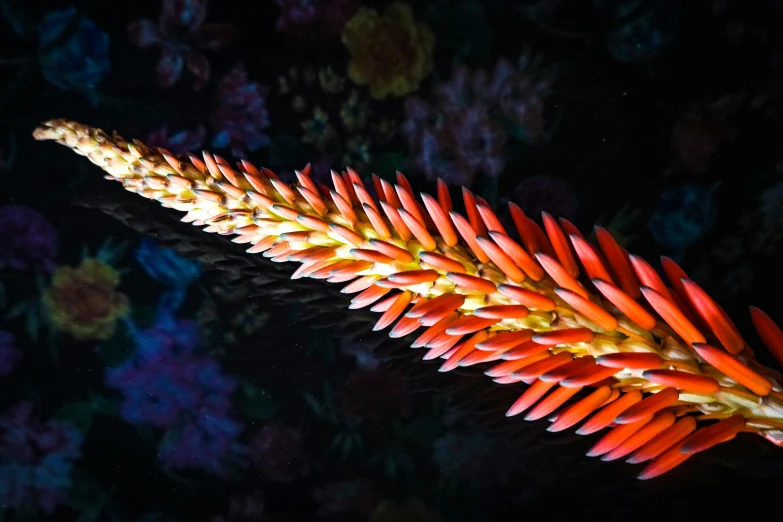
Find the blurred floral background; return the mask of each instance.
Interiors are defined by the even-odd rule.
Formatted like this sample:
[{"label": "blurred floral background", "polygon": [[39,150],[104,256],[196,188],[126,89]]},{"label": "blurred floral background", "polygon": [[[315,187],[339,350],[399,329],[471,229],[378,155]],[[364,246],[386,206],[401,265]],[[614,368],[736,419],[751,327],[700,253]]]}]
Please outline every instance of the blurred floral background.
[{"label": "blurred floral background", "polygon": [[[270,167],[286,178],[309,162],[316,178],[326,182],[330,168],[354,167],[364,178],[374,173],[388,179],[403,170],[418,189],[431,191],[440,177],[455,191],[466,185],[501,210],[509,200],[535,216],[543,210],[570,219],[587,232],[597,222],[612,231],[625,247],[652,260],[670,255],[722,302],[741,327],[748,325],[746,304],[756,304],[783,318],[775,300],[783,269],[783,157],[779,151],[783,102],[783,2],[640,0],[432,0],[414,2],[357,0],[257,0],[250,2],[143,0],[121,4],[93,1],[0,0],[0,520],[278,521],[353,520],[377,522],[499,520],[537,512],[561,497],[567,458],[558,464],[523,454],[518,437],[480,427],[445,398],[376,354],[374,342],[306,328],[306,302],[281,305],[268,296],[253,301],[247,287],[228,287],[209,273],[210,258],[194,260],[96,211],[72,204],[89,189],[115,194],[116,187],[90,183],[101,176],[92,165],[29,136],[39,121],[64,116],[180,153],[209,150]],[[641,499],[701,485],[709,491],[711,465],[757,477],[783,477],[783,468],[756,446],[753,467],[728,454],[698,470],[698,480],[682,471],[651,492],[630,481],[627,494]],[[610,509],[600,493],[589,487],[590,509]]]}]

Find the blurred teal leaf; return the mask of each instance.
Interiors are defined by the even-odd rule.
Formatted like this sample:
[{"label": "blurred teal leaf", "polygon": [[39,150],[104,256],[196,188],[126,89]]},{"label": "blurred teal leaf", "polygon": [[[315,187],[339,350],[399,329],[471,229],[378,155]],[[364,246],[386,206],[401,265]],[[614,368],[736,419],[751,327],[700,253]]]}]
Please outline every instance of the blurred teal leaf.
[{"label": "blurred teal leaf", "polygon": [[103,505],[108,498],[104,493],[95,479],[83,470],[79,468],[74,468],[71,473],[71,485],[68,497],[68,502],[69,506],[79,511],[90,510]]},{"label": "blurred teal leaf", "polygon": [[435,33],[439,47],[455,52],[464,59],[481,64],[488,65],[492,57],[493,45],[491,27],[480,2],[473,0],[436,0],[430,7],[429,22]]},{"label": "blurred teal leaf", "polygon": [[425,447],[431,447],[433,442],[443,431],[443,426],[439,419],[433,416],[418,416],[407,423],[403,429],[403,437],[406,439]]},{"label": "blurred teal leaf", "polygon": [[310,160],[306,147],[302,144],[300,140],[286,133],[280,133],[271,140],[269,151],[269,162],[273,167],[302,168]]},{"label": "blurred teal leaf", "polygon": [[374,158],[370,166],[370,171],[387,180],[394,179],[397,171],[405,171],[407,166],[407,160],[403,155],[396,153],[386,153],[378,155]]},{"label": "blurred teal leaf", "polygon": [[7,311],[5,315],[5,319],[8,320],[13,319],[19,317],[25,313],[34,303],[32,300],[25,300],[19,302],[13,306]]},{"label": "blurred teal leaf", "polygon": [[84,400],[76,400],[65,404],[58,410],[55,416],[58,419],[68,424],[82,432],[82,434],[86,434],[89,430],[92,424],[94,417],[94,411],[90,401]]},{"label": "blurred teal leaf", "polygon": [[268,420],[274,417],[280,409],[280,405],[264,390],[247,381],[241,382],[241,395],[238,405],[241,411],[250,418],[258,420]]},{"label": "blurred teal leaf", "polygon": [[39,336],[38,336],[40,325],[40,318],[41,306],[31,306],[28,310],[26,316],[26,332],[35,345],[38,341]]},{"label": "blurred teal leaf", "polygon": [[135,350],[135,338],[127,325],[120,321],[113,336],[99,346],[99,353],[109,368],[117,367],[129,359]]},{"label": "blurred teal leaf", "polygon": [[325,412],[323,408],[316,398],[312,394],[304,392],[303,397],[306,403],[313,411],[317,416],[322,417],[326,416]]}]

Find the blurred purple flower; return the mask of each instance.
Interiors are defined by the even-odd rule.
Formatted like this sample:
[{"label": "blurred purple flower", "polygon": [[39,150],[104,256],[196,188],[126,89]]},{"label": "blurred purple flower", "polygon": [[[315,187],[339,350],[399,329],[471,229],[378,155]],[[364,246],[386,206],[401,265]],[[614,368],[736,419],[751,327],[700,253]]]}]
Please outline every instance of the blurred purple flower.
[{"label": "blurred purple flower", "polygon": [[704,173],[708,170],[711,158],[726,143],[732,140],[737,135],[737,129],[733,121],[733,117],[742,104],[742,96],[727,95],[713,101],[705,99],[692,104],[686,111],[681,114],[673,130],[671,137],[671,146],[677,156],[678,161],[685,169],[698,174]]},{"label": "blurred purple flower", "polygon": [[0,330],[0,376],[7,375],[13,372],[23,355],[22,351],[15,345],[15,338],[11,333]]},{"label": "blurred purple flower", "polygon": [[218,86],[218,94],[217,105],[212,112],[212,123],[216,133],[212,141],[212,146],[220,148],[229,147],[231,152],[235,157],[244,158],[247,152],[253,152],[269,143],[269,137],[262,131],[270,126],[266,105],[268,89],[254,82],[248,82],[247,73],[244,65],[239,64],[223,77]]},{"label": "blurred purple flower", "polygon": [[[109,36],[98,28],[92,21],[77,13],[76,8],[72,7],[67,9],[49,12],[44,18],[39,27],[39,62],[43,76],[50,82],[60,88],[67,90],[92,88],[107,75],[110,69],[109,54]],[[76,16],[80,16],[70,34],[66,34]]]},{"label": "blurred purple flower", "polygon": [[342,411],[347,415],[367,419],[393,419],[407,417],[410,413],[410,393],[406,381],[396,373],[390,371],[381,366],[373,368],[360,368],[349,377],[348,381],[342,390]]},{"label": "blurred purple flower", "polygon": [[648,222],[648,228],[657,242],[663,247],[670,250],[672,255],[678,256],[683,254],[685,249],[706,234],[714,224],[716,213],[716,209],[714,201],[714,193],[716,186],[704,187],[694,184],[687,184],[680,187],[662,192],[659,197],[657,205]]},{"label": "blurred purple flower", "polygon": [[163,0],[162,10],[157,24],[150,19],[141,19],[130,23],[127,29],[130,40],[140,48],[160,47],[161,55],[156,70],[158,84],[162,87],[170,87],[180,78],[184,65],[195,76],[194,90],[200,90],[210,77],[210,63],[200,50],[217,50],[225,47],[233,41],[237,31],[232,25],[218,23],[204,23],[206,16],[206,0]]},{"label": "blurred purple flower", "polygon": [[305,476],[309,470],[309,465],[303,452],[303,442],[299,433],[292,429],[278,422],[273,422],[263,427],[253,436],[249,447],[250,459],[266,478],[274,482],[283,483],[289,483],[301,476]]},{"label": "blurred purple flower", "polygon": [[202,468],[219,474],[224,471],[222,459],[228,455],[243,425],[231,417],[231,397],[236,387],[234,380],[224,375],[217,361],[213,357],[196,355],[193,351],[198,343],[198,322],[173,318],[173,301],[163,298],[155,325],[145,330],[138,330],[129,323],[136,340],[136,351],[130,359],[118,367],[106,369],[106,385],[120,391],[125,396],[120,412],[123,418],[133,424],[148,423],[167,431],[158,454],[165,465],[172,468]]},{"label": "blurred purple flower", "polygon": [[519,182],[514,190],[511,201],[519,205],[530,219],[538,220],[543,210],[556,217],[572,220],[576,216],[579,206],[579,200],[568,184],[564,179],[554,176],[539,175],[527,178]]},{"label": "blurred purple flower", "polygon": [[54,269],[54,260],[58,253],[57,242],[57,232],[42,214],[24,205],[6,205],[0,207],[0,255],[0,268],[7,266],[19,270],[30,268],[50,272]]},{"label": "blurred purple flower", "polygon": [[282,10],[277,22],[278,31],[299,35],[316,30],[326,36],[333,36],[341,33],[346,23],[357,9],[359,0],[274,0]]},{"label": "blurred purple flower", "polygon": [[243,427],[241,423],[222,413],[211,413],[209,406],[197,411],[189,412],[194,418],[184,422],[176,428],[168,431],[160,446],[159,455],[165,466],[172,469],[200,468],[212,471],[219,475],[223,474],[224,468],[224,460],[230,453],[235,444],[235,439],[241,432]]},{"label": "blurred purple flower", "polygon": [[194,151],[202,148],[206,137],[206,130],[203,125],[199,125],[195,128],[190,130],[184,130],[173,134],[169,134],[169,130],[167,125],[163,125],[149,134],[144,142],[151,147],[158,147],[166,149],[176,155],[179,155]]},{"label": "blurred purple flower", "polygon": [[319,503],[318,515],[322,517],[357,517],[366,519],[381,500],[371,480],[365,479],[335,481],[313,491],[313,497]]},{"label": "blurred purple flower", "polygon": [[71,483],[70,476],[74,461],[81,456],[82,435],[78,430],[54,420],[44,423],[32,417],[33,409],[32,404],[23,402],[6,411],[0,418],[0,497],[3,506],[20,510],[39,509],[50,515],[60,503],[66,500]]},{"label": "blurred purple flower", "polygon": [[481,71],[474,72],[462,65],[455,67],[451,80],[438,86],[432,103],[417,97],[409,97],[406,101],[407,118],[402,130],[408,141],[415,166],[432,179],[439,177],[451,185],[470,185],[475,175],[481,173],[494,177],[499,176],[506,164],[503,149],[510,137],[530,143],[546,140],[544,112],[546,99],[550,91],[550,81],[540,79],[532,73],[525,56],[517,67],[505,60],[500,60],[491,74]]}]

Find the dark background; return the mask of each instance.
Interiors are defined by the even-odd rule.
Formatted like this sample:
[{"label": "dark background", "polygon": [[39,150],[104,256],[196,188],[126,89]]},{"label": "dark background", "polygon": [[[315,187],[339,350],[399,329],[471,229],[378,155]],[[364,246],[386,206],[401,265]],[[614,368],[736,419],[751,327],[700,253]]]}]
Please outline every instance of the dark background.
[{"label": "dark background", "polygon": [[[752,344],[759,347],[746,310],[753,303],[780,321],[780,252],[782,204],[780,143],[783,66],[780,43],[781,3],[730,1],[459,1],[412,2],[416,18],[430,25],[435,35],[434,70],[412,95],[430,99],[433,85],[449,79],[454,63],[491,70],[502,56],[514,62],[527,47],[552,71],[553,90],[546,100],[547,121],[560,120],[545,143],[508,142],[503,149],[508,164],[495,180],[478,172],[470,187],[497,206],[519,197],[518,186],[534,176],[557,176],[569,186],[565,194],[544,191],[531,197],[547,210],[565,209],[581,231],[608,221],[624,208],[639,211],[636,220],[610,222],[621,235],[631,234],[624,246],[654,263],[660,255],[671,255],[721,303]],[[228,374],[248,378],[276,398],[278,420],[294,428],[303,439],[310,471],[292,482],[279,483],[252,466],[229,478],[198,474],[172,477],[155,461],[155,443],[140,437],[117,415],[96,415],[83,445],[79,469],[93,478],[79,502],[73,490],[53,514],[4,512],[7,519],[105,520],[218,520],[245,520],[229,509],[231,499],[262,490],[264,511],[246,520],[318,520],[312,491],[333,480],[371,477],[382,498],[396,502],[413,496],[447,520],[521,520],[533,516],[559,520],[655,519],[776,509],[774,487],[783,477],[781,449],[746,434],[650,482],[635,481],[639,467],[582,457],[595,438],[546,434],[544,425],[505,420],[503,413],[518,391],[500,390],[498,404],[485,404],[472,392],[455,393],[455,386],[476,376],[441,374],[402,345],[384,343],[377,353],[382,366],[405,380],[415,419],[433,403],[446,410],[467,403],[457,425],[438,427],[440,435],[465,430],[524,451],[509,479],[484,488],[459,484],[455,493],[436,487],[441,473],[432,462],[432,441],[406,446],[412,472],[394,477],[371,463],[372,451],[343,465],[326,450],[339,429],[314,416],[302,400],[302,392],[318,395],[325,381],[341,394],[357,364],[339,350],[342,335],[374,340],[355,325],[341,328],[353,311],[337,312],[345,303],[328,293],[312,307],[297,299],[323,290],[286,280],[286,273],[258,259],[238,281],[256,295],[252,314],[268,314],[263,327],[207,348]],[[252,162],[288,173],[319,153],[301,144],[301,117],[275,88],[290,67],[331,67],[343,75],[350,56],[338,35],[321,35],[315,28],[296,35],[276,29],[280,8],[272,1],[210,3],[206,21],[228,22],[240,30],[235,41],[218,51],[204,51],[212,68],[210,81],[195,93],[189,71],[170,88],[156,84],[154,70],[160,51],[139,49],[130,42],[125,28],[140,17],[157,21],[161,2],[0,2],[6,15],[0,27],[0,143],[0,203],[25,205],[43,214],[59,234],[58,265],[77,265],[83,245],[94,249],[106,239],[127,240],[134,248],[144,235],[174,247],[194,242],[190,255],[206,248],[242,253],[221,238],[205,239],[100,177],[97,168],[63,148],[31,140],[31,132],[40,121],[62,116],[141,140],[165,123],[173,132],[203,124],[207,130],[203,147],[230,158],[229,150],[212,147],[217,82],[237,63],[244,63],[249,81],[271,87],[266,101],[269,143],[246,155]],[[111,397],[102,384],[103,361],[93,345],[57,335],[58,362],[54,364],[42,341],[27,338],[24,323],[12,318],[0,321],[0,328],[14,333],[26,355],[16,372],[0,381],[2,408],[32,397],[42,418],[51,417],[64,402],[94,393]],[[110,37],[110,71],[87,93],[56,87],[43,76],[37,30],[12,31],[13,21],[33,29],[47,13],[74,6]],[[415,167],[407,140],[398,133],[388,143],[376,145],[362,176],[374,171],[390,180],[400,160],[415,188],[434,193],[434,183]],[[120,287],[137,310],[152,308],[164,290],[127,254],[122,262],[129,268]],[[10,300],[34,295],[31,275],[5,268],[1,273]],[[388,435],[396,419],[365,420],[359,430],[369,446]],[[404,97],[372,102],[375,115],[405,121]],[[666,202],[662,195],[688,187],[716,187],[711,204],[699,193],[688,201]],[[240,328],[231,319],[252,300],[243,296],[222,308],[218,329]],[[228,284],[219,263],[198,280],[207,293]],[[181,313],[193,317],[202,296],[192,287]],[[258,285],[244,280],[255,269],[277,275]],[[269,295],[272,288],[293,288],[285,303]],[[246,419],[248,433],[272,419]],[[757,347],[759,361],[779,367],[773,358]],[[311,89],[303,95],[315,105],[324,94]],[[126,218],[111,219],[112,208],[126,208]],[[371,520],[431,520],[402,515]],[[113,492],[109,503],[96,508],[107,491]],[[309,329],[326,317],[326,329]],[[561,206],[574,194],[579,205]],[[361,3],[382,10],[385,2]],[[321,319],[301,319],[309,311]]]}]

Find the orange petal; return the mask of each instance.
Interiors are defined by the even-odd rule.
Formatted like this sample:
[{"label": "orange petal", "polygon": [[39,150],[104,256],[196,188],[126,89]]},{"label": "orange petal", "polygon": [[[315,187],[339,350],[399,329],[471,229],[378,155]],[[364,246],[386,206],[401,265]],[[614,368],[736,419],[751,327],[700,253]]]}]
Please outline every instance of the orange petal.
[{"label": "orange petal", "polygon": [[569,329],[556,330],[540,333],[534,336],[533,339],[536,343],[550,346],[568,344],[572,344],[582,342],[590,342],[594,337],[594,333],[590,330],[586,328],[573,328]]},{"label": "orange petal", "polygon": [[525,330],[506,331],[500,333],[477,344],[476,349],[484,351],[494,351],[512,348],[532,339],[535,332],[529,328]]},{"label": "orange petal", "polygon": [[592,457],[602,455],[613,450],[645,426],[652,419],[652,415],[644,418],[639,419],[634,422],[617,426],[607,433],[585,454]]},{"label": "orange petal", "polygon": [[570,276],[562,266],[555,259],[544,253],[540,252],[535,255],[537,259],[547,273],[552,277],[558,285],[574,292],[585,298],[589,297],[586,291],[577,280]]},{"label": "orange petal", "polygon": [[407,286],[412,285],[435,282],[439,278],[439,274],[433,270],[412,270],[395,273],[388,276],[388,279],[394,283]]},{"label": "orange petal", "polygon": [[507,233],[494,212],[491,208],[483,204],[478,204],[477,208],[482,219],[486,226],[488,233],[493,231],[507,234]]},{"label": "orange petal", "polygon": [[478,317],[472,315],[470,316],[465,316],[456,322],[446,330],[446,333],[450,335],[460,335],[471,334],[494,325],[498,322],[494,319],[489,319]]},{"label": "orange petal", "polygon": [[377,210],[368,204],[363,204],[362,208],[367,216],[371,224],[381,240],[385,240],[391,237],[391,232],[383,218]]},{"label": "orange petal", "polygon": [[567,378],[560,382],[561,386],[566,387],[576,387],[594,385],[611,377],[617,373],[616,369],[595,365]]},{"label": "orange petal", "polygon": [[673,446],[654,459],[651,463],[647,465],[637,477],[640,480],[647,480],[661,475],[669,471],[682,463],[692,455],[679,452],[681,443],[678,443]]},{"label": "orange petal", "polygon": [[477,241],[481,248],[506,276],[513,282],[518,283],[524,281],[525,277],[523,272],[503,250],[492,241],[483,237],[477,237]]},{"label": "orange petal", "polygon": [[475,235],[481,236],[486,234],[486,229],[477,208],[476,199],[472,192],[463,186],[462,190],[465,207],[471,227]]},{"label": "orange petal", "polygon": [[437,268],[446,272],[453,272],[458,273],[465,272],[465,268],[463,264],[458,261],[441,254],[421,251],[419,255],[421,261],[435,268]]},{"label": "orange petal", "polygon": [[600,245],[601,249],[606,257],[608,262],[619,282],[619,286],[629,295],[635,299],[640,297],[639,284],[627,258],[625,253],[608,231],[601,227],[595,227],[596,236]]},{"label": "orange petal", "polygon": [[422,325],[416,318],[402,317],[390,332],[388,337],[395,338],[404,337],[421,327]]},{"label": "orange petal", "polygon": [[514,372],[514,375],[523,379],[536,377],[537,378],[541,375],[550,371],[559,366],[569,363],[572,359],[572,355],[568,352],[564,351],[527,366]]},{"label": "orange petal", "polygon": [[478,244],[476,232],[468,221],[463,216],[452,210],[449,214],[455,226],[475,256],[481,263],[485,263],[489,261],[489,257],[487,255]]},{"label": "orange petal", "polygon": [[643,259],[634,255],[630,255],[629,258],[632,266],[642,286],[646,286],[651,288],[658,292],[670,301],[672,298],[666,286],[658,273]]},{"label": "orange petal", "polygon": [[496,287],[494,283],[486,279],[479,277],[466,274],[449,272],[445,276],[455,284],[465,289],[486,294],[491,294],[496,291]]},{"label": "orange petal", "polygon": [[452,209],[452,203],[451,198],[447,184],[443,180],[439,178],[437,182],[437,188],[438,202],[440,206],[444,213],[448,214]]},{"label": "orange petal", "polygon": [[445,244],[452,247],[458,243],[458,236],[449,218],[440,205],[436,200],[427,194],[422,193],[421,196],[425,206],[437,229],[443,239]]},{"label": "orange petal", "polygon": [[608,354],[600,356],[596,359],[597,363],[603,366],[619,369],[640,369],[644,370],[660,368],[664,362],[662,358],[658,354],[652,353],[641,353],[627,352],[623,353]]},{"label": "orange petal", "polygon": [[743,350],[745,343],[732,322],[721,307],[698,285],[689,279],[683,279],[682,282],[685,293],[689,298],[695,309],[705,322],[711,329],[723,346],[728,352],[736,355]]},{"label": "orange petal", "polygon": [[543,277],[545,273],[543,269],[525,249],[508,236],[499,232],[490,232],[490,236],[495,243],[502,249],[504,253],[508,255],[516,265],[524,271],[527,276],[536,281],[540,281]]},{"label": "orange petal", "polygon": [[445,294],[428,300],[423,300],[415,305],[406,315],[407,317],[418,318],[436,310],[444,310],[453,311],[461,307],[465,300],[464,296],[456,294]]},{"label": "orange petal", "polygon": [[455,311],[444,316],[437,322],[424,331],[411,345],[412,348],[417,348],[425,345],[438,335],[444,332],[447,328],[461,317],[460,313]]},{"label": "orange petal", "polygon": [[380,202],[383,211],[402,241],[406,242],[410,240],[413,236],[397,210],[388,203],[384,201]]},{"label": "orange petal", "polygon": [[694,418],[690,416],[683,417],[673,425],[662,432],[656,437],[645,444],[631,455],[625,462],[633,464],[640,463],[655,458],[671,447],[681,441],[696,429],[696,422]]},{"label": "orange petal", "polygon": [[656,324],[656,319],[633,299],[619,288],[606,281],[599,279],[592,279],[593,283],[602,295],[640,327],[646,330],[652,330]]},{"label": "orange petal", "polygon": [[541,401],[525,416],[525,420],[534,421],[544,417],[550,414],[562,405],[575,394],[580,391],[580,388],[567,388],[559,387]]},{"label": "orange petal", "polygon": [[475,309],[474,314],[479,317],[488,318],[492,318],[497,320],[512,319],[523,319],[529,315],[529,309],[523,305],[494,305]]},{"label": "orange petal", "polygon": [[439,369],[440,372],[444,372],[449,371],[457,367],[460,361],[466,356],[474,350],[476,345],[486,339],[488,335],[486,331],[480,331],[475,334],[469,339],[463,342],[459,348],[455,351]]},{"label": "orange petal", "polygon": [[719,391],[719,384],[714,378],[704,375],[698,375],[676,370],[648,370],[642,373],[642,377],[654,383],[698,394],[711,395]]},{"label": "orange petal", "polygon": [[554,300],[549,297],[534,291],[512,285],[504,284],[500,284],[497,288],[503,295],[520,303],[526,306],[537,310],[548,311],[554,310],[556,306]]},{"label": "orange petal", "polygon": [[556,288],[555,293],[578,312],[597,325],[597,326],[606,331],[612,331],[616,329],[618,325],[617,319],[595,303],[570,290],[563,288]]},{"label": "orange petal", "polygon": [[[496,365],[485,371],[485,375],[492,377],[501,377],[508,376],[520,369],[549,357],[549,354],[545,353],[541,353],[524,359],[505,361]],[[519,379],[516,376],[515,379]]]},{"label": "orange petal", "polygon": [[558,259],[562,265],[571,276],[575,278],[579,276],[579,269],[566,237],[556,220],[551,215],[546,212],[542,212],[544,224],[548,235]]},{"label": "orange petal", "polygon": [[641,401],[631,406],[616,417],[615,422],[619,424],[627,424],[638,421],[640,419],[650,416],[667,407],[674,405],[679,399],[679,392],[672,388],[668,388],[647,397]]},{"label": "orange petal", "polygon": [[360,246],[364,242],[364,238],[355,232],[341,225],[334,223],[330,223],[330,229],[333,233],[346,242],[356,247]]},{"label": "orange petal", "polygon": [[351,300],[351,304],[349,305],[349,309],[359,309],[367,306],[375,302],[389,292],[392,289],[375,286],[371,286],[360,293]]},{"label": "orange petal", "polygon": [[540,249],[533,229],[531,225],[532,221],[527,217],[519,206],[510,202],[509,207],[512,219],[519,235],[526,249],[529,254],[534,254],[540,251]]},{"label": "orange petal", "polygon": [[522,413],[538,401],[550,389],[557,384],[538,380],[528,388],[515,402],[507,412],[505,416],[513,416]]},{"label": "orange petal", "polygon": [[688,344],[697,343],[702,343],[706,340],[702,334],[684,314],[679,307],[651,288],[642,286],[641,290],[647,300],[656,311],[677,334]]},{"label": "orange petal", "polygon": [[544,381],[559,382],[571,376],[578,374],[584,370],[595,366],[595,358],[589,354],[575,359],[543,374],[539,378]]},{"label": "orange petal", "polygon": [[750,313],[753,324],[764,344],[770,352],[778,361],[783,366],[783,333],[777,325],[768,315],[758,308],[754,307],[750,307]]},{"label": "orange petal", "polygon": [[399,209],[398,212],[407,227],[416,238],[425,250],[429,251],[437,248],[437,244],[431,234],[427,230],[424,224],[417,219],[410,213],[404,209]]},{"label": "orange petal", "polygon": [[623,394],[620,398],[606,406],[578,429],[576,433],[582,435],[586,435],[594,433],[610,425],[618,415],[632,405],[642,400],[642,396],[640,392],[636,390],[632,390]]},{"label": "orange petal", "polygon": [[357,258],[375,263],[387,264],[392,263],[394,259],[380,252],[374,250],[366,249],[351,249],[350,253]]},{"label": "orange petal", "polygon": [[713,446],[732,438],[745,428],[746,424],[745,418],[740,415],[733,415],[714,424],[698,430],[685,440],[680,450],[682,453],[691,454],[703,451]]},{"label": "orange petal", "polygon": [[769,394],[772,389],[772,383],[765,377],[747,366],[735,357],[718,348],[708,344],[700,343],[694,343],[693,347],[697,352],[706,362],[747,388],[752,392],[760,396],[765,396]]},{"label": "orange petal", "polygon": [[654,416],[650,422],[619,445],[602,457],[602,461],[612,461],[623,457],[639,448],[673,425],[676,419],[674,415],[670,412],[660,412]]},{"label": "orange petal", "polygon": [[403,263],[409,263],[413,261],[414,257],[410,252],[395,245],[382,240],[372,239],[369,242],[372,247],[378,250],[378,251]]},{"label": "orange petal", "polygon": [[611,283],[613,281],[598,251],[592,245],[582,238],[578,236],[572,235],[571,240],[575,250],[586,271],[591,279],[602,279]]},{"label": "orange petal", "polygon": [[597,389],[589,395],[580,400],[558,415],[557,420],[547,428],[547,431],[554,432],[558,432],[571,427],[592,413],[609,399],[613,393],[609,386],[604,386]]}]

